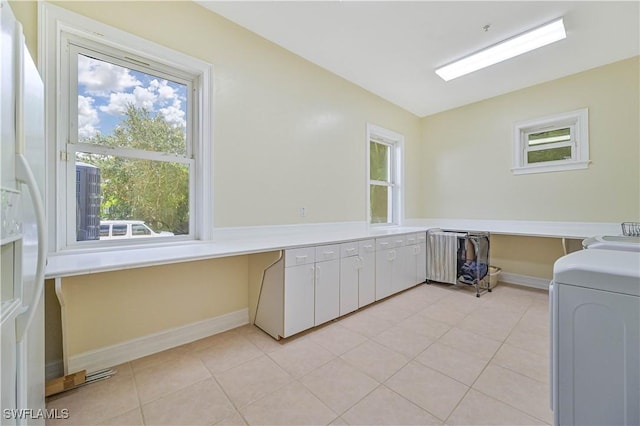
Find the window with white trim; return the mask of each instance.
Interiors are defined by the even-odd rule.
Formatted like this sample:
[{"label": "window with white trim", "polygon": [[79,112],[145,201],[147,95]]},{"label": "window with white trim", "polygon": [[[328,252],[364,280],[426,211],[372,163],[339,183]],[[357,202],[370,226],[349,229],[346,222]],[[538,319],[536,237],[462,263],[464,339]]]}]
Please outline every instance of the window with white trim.
[{"label": "window with white trim", "polygon": [[513,174],[537,173],[588,168],[589,160],[588,109],[584,108],[576,111],[521,122],[514,125],[514,145]]},{"label": "window with white trim", "polygon": [[[52,187],[47,201],[56,215],[50,225],[54,231],[52,249],[103,247],[200,239],[209,239],[211,232],[211,148],[210,143],[211,65],[100,23],[47,4],[42,7],[45,15],[43,33],[50,35],[45,39],[43,66],[46,81],[55,81],[58,91],[48,88],[49,104],[58,108],[48,108],[49,134],[56,134],[55,151],[49,155],[55,165],[50,172]],[[137,227],[125,235],[136,238],[108,239],[100,229],[100,222],[139,223],[150,232],[138,232]],[[60,64],[50,70],[47,64]]]},{"label": "window with white trim", "polygon": [[401,182],[402,160],[403,136],[389,130],[369,124],[367,128],[368,179],[367,206],[368,219],[370,224],[396,225],[401,223],[402,201]]}]

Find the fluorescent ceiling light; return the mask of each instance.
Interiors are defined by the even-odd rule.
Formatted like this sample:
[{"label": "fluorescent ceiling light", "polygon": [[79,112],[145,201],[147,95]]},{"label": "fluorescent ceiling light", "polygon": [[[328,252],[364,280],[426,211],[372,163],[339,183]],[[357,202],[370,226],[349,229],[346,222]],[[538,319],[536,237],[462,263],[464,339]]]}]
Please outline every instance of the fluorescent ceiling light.
[{"label": "fluorescent ceiling light", "polygon": [[547,24],[506,40],[435,70],[436,73],[443,79],[447,81],[478,70],[552,43],[566,38],[566,34],[562,18],[561,18]]}]

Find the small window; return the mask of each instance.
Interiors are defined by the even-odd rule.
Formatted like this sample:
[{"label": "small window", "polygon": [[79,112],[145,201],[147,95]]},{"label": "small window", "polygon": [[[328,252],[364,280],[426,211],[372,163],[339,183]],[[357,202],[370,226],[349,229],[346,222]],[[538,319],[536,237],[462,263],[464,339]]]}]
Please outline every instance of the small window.
[{"label": "small window", "polygon": [[368,145],[368,180],[369,184],[367,197],[369,224],[400,224],[401,201],[400,172],[402,161],[402,148],[403,136],[377,126],[369,125],[367,141]]},{"label": "small window", "polygon": [[571,112],[518,123],[514,127],[514,174],[536,173],[587,168],[589,163],[588,118],[587,108]]},{"label": "small window", "polygon": [[100,237],[108,237],[109,235],[109,225],[100,225]]}]

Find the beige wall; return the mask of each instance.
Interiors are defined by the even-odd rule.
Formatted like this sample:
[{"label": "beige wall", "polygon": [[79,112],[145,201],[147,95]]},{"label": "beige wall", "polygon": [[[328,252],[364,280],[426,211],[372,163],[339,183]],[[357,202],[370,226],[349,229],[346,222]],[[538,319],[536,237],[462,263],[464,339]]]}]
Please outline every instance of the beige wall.
[{"label": "beige wall", "polygon": [[[615,63],[431,116],[422,119],[425,169],[424,198],[426,216],[434,218],[456,218],[610,222],[640,219],[640,91],[639,57]],[[584,108],[589,108],[590,152],[590,169],[514,176],[511,172],[512,162],[512,130],[514,122]]]},{"label": "beige wall", "polygon": [[66,334],[65,349],[68,356],[123,342],[183,325],[190,324],[242,309],[247,308],[248,292],[248,256],[237,256],[227,258],[127,270],[64,278],[62,282],[63,301],[65,306],[63,325]]},{"label": "beige wall", "polygon": [[491,255],[491,264],[500,267],[503,272],[551,280],[553,273],[553,263],[564,254],[562,243],[562,239],[552,238],[529,237],[502,235],[492,235],[490,251]]}]

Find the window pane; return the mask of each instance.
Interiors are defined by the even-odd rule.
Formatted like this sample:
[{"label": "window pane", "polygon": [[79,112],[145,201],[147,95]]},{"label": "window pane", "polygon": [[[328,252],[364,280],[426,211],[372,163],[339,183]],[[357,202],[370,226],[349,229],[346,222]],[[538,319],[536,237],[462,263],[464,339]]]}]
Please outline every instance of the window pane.
[{"label": "window pane", "polygon": [[151,235],[151,232],[146,226],[138,224],[132,224],[132,235],[135,236]]},{"label": "window pane", "polygon": [[370,205],[371,223],[392,223],[392,218],[388,208],[391,206],[390,198],[391,200],[391,188],[386,186],[376,185],[370,185]]},{"label": "window pane", "polygon": [[100,228],[99,233],[100,237],[108,237],[109,235],[109,225],[100,225]]},{"label": "window pane", "polygon": [[127,233],[127,225],[118,225],[114,224],[112,227],[112,236],[125,236]]},{"label": "window pane", "polygon": [[388,182],[390,174],[389,167],[390,146],[372,141],[370,143],[370,180],[384,181]]},{"label": "window pane", "polygon": [[536,151],[532,151],[527,153],[527,161],[529,164],[543,162],[571,159],[571,146],[567,147],[553,148],[549,149]]},{"label": "window pane", "polygon": [[541,132],[537,133],[532,133],[528,135],[528,146],[538,146],[544,144],[560,142],[567,142],[571,140],[570,128],[563,128],[550,131]]},{"label": "window pane", "polygon": [[[101,220],[140,220],[156,231],[168,231],[178,235],[189,234],[189,166],[179,163],[134,159],[80,152],[76,154],[77,241],[99,239],[99,226]],[[116,236],[115,224],[111,233]]]},{"label": "window pane", "polygon": [[164,152],[186,156],[187,86],[150,74],[141,72],[80,54],[77,56],[78,76],[78,142],[123,147],[159,152]]}]

